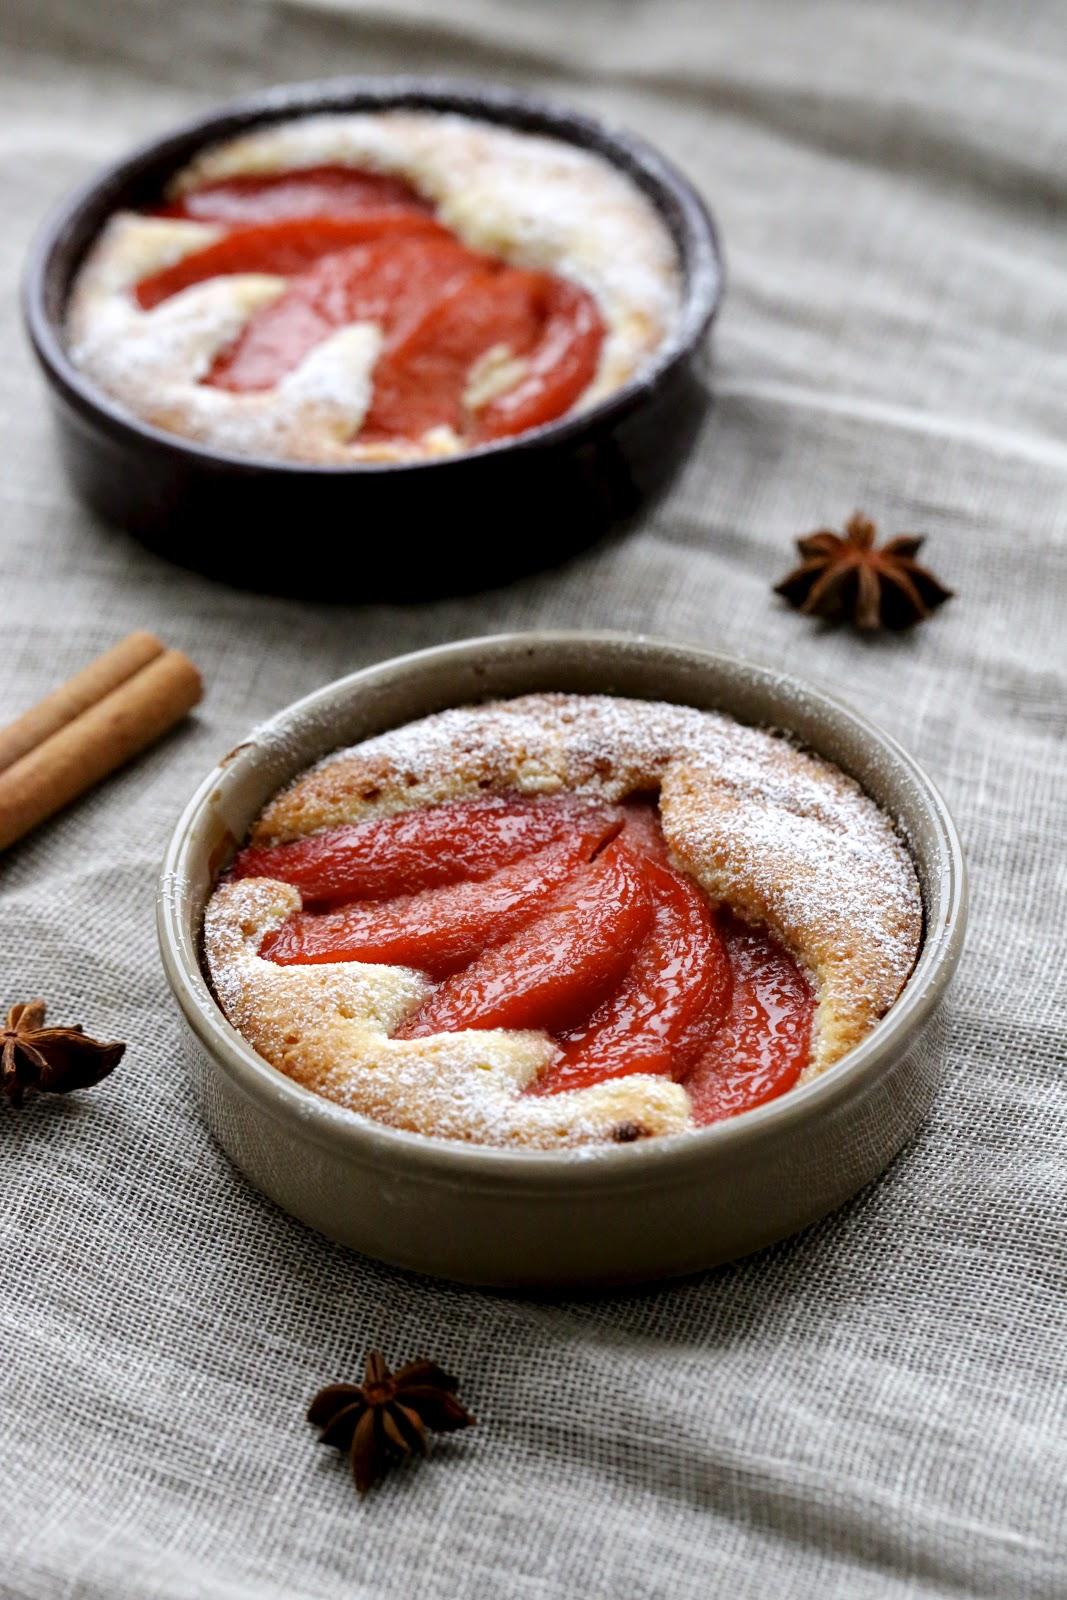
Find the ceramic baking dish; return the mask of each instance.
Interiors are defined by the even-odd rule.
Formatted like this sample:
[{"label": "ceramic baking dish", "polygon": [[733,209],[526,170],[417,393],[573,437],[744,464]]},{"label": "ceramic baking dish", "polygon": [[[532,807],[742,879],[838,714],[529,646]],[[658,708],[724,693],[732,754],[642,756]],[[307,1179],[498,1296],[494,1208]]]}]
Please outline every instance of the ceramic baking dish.
[{"label": "ceramic baking dish", "polygon": [[[488,85],[451,80],[389,77],[344,79],[276,87],[212,111],[136,150],[91,179],[50,217],[31,251],[24,277],[24,315],[30,338],[48,383],[63,461],[75,489],[92,508],[175,560],[250,586],[338,599],[480,587],[581,548],[626,517],[664,486],[684,454],[706,406],[706,336],[722,295],[723,269],[715,229],[704,203],[684,177],[644,140],[563,106]],[[649,365],[635,379],[587,410],[455,457],[406,463],[319,466],[232,454],[160,430],[135,418],[79,372],[67,354],[63,324],[72,281],[104,222],[117,209],[157,203],[167,180],[205,146],[247,130],[303,115],[399,107],[456,113],[542,134],[590,150],[625,171],[654,204],[678,248],[683,294],[677,325]]]},{"label": "ceramic baking dish", "polygon": [[[764,668],[694,648],[613,633],[524,633],[459,643],[404,656],[343,678],[290,707],[255,731],[209,774],[180,819],[166,853],[158,900],[159,935],[166,976],[185,1019],[189,1061],[208,1126],[251,1182],[289,1212],[321,1231],[376,1258],[427,1273],[483,1285],[574,1288],[688,1273],[759,1248],[817,1220],[877,1176],[916,1129],[938,1084],[943,1064],[943,999],[960,957],[966,921],[965,869],[956,832],[940,795],[913,759],[867,719],[814,689]],[[616,693],[722,710],[744,721],[784,729],[855,777],[896,820],[913,854],[925,904],[925,935],[918,963],[900,998],[866,1040],[821,1077],[757,1109],[698,1131],[625,1145],[550,1152],[478,1147],[394,1130],[336,1106],[290,1081],[261,1059],[221,1015],[201,967],[201,914],[218,872],[267,799],[305,767],[334,749],[448,706],[539,690]]]}]

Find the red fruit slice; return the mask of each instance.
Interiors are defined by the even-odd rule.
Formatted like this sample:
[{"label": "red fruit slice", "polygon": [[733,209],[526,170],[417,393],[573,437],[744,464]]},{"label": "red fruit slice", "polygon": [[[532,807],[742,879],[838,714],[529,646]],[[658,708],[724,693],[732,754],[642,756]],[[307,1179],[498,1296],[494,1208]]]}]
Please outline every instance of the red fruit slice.
[{"label": "red fruit slice", "polygon": [[315,217],[264,223],[237,228],[212,244],[139,281],[134,294],[143,309],[151,309],[179,291],[214,277],[253,272],[291,276],[328,254],[387,236],[397,238],[419,233],[446,238],[451,237],[428,215],[401,209],[385,209],[346,218]]},{"label": "red fruit slice", "polygon": [[158,215],[239,225],[314,215],[340,217],[388,207],[428,211],[429,205],[410,184],[401,178],[335,165],[322,165],[285,172],[262,174],[243,174],[203,185],[158,210]]},{"label": "red fruit slice", "polygon": [[412,966],[439,980],[476,960],[487,948],[511,935],[541,912],[604,841],[622,827],[621,818],[602,817],[578,828],[574,834],[478,881],[449,885],[390,901],[358,904],[326,914],[298,913],[264,941],[259,955],[282,965],[354,960]]},{"label": "red fruit slice", "polygon": [[728,916],[723,922],[723,933],[733,975],[733,993],[727,1018],[683,1082],[691,1100],[693,1119],[699,1124],[714,1123],[777,1097],[793,1086],[809,1059],[815,1000],[809,983],[791,955],[767,933]]},{"label": "red fruit slice", "polygon": [[[514,434],[558,415],[572,404],[594,376],[604,331],[594,302],[584,290],[544,273],[505,268],[471,277],[432,308],[417,326],[380,361],[375,376],[375,395],[360,438],[417,438],[434,426],[446,425],[477,440]],[[515,388],[471,416],[463,401],[471,371],[478,359],[498,345],[528,362],[528,371]]]},{"label": "red fruit slice", "polygon": [[330,254],[295,277],[280,298],[250,318],[235,343],[218,358],[206,382],[235,392],[271,388],[335,329],[360,320],[379,323],[387,341],[402,338],[443,294],[484,267],[484,260],[452,239],[429,233],[406,238],[391,237]]},{"label": "red fruit slice", "polygon": [[622,806],[625,819],[625,833],[626,841],[634,851],[667,866],[667,851],[660,823],[655,800],[628,799]]},{"label": "red fruit slice", "polygon": [[[639,1072],[680,1078],[692,1057],[693,1047],[705,1042],[710,1031],[726,1014],[731,984],[729,963],[709,907],[695,884],[669,867],[647,859],[642,868],[653,893],[653,922],[619,988],[580,1026],[561,1036],[562,1056],[538,1078],[533,1093],[552,1094]],[[703,1031],[693,1035],[698,1021]]]},{"label": "red fruit slice", "polygon": [[559,279],[547,278],[540,295],[542,325],[538,341],[528,358],[528,372],[514,387],[486,405],[478,414],[472,434],[475,441],[510,436],[552,420],[567,411],[589,385],[596,372],[605,330],[594,299],[578,285]]},{"label": "red fruit slice", "polygon": [[396,1036],[409,1038],[468,1029],[541,1028],[553,1031],[568,1027],[585,1015],[619,983],[651,919],[651,899],[640,862],[618,842],[609,845],[593,863],[579,872],[550,909],[502,944],[486,952],[466,970],[445,981],[413,1018],[403,1025]]},{"label": "red fruit slice", "polygon": [[477,360],[494,346],[506,346],[513,355],[523,355],[536,344],[541,328],[539,300],[543,275],[509,268],[485,271],[461,284],[433,305],[413,330],[380,359],[375,372],[374,398],[360,434],[361,439],[418,438],[433,427],[446,425],[458,432],[465,431],[468,420],[463,399],[470,372]]},{"label": "red fruit slice", "polygon": [[480,879],[581,827],[611,820],[617,813],[610,807],[593,807],[570,796],[546,799],[501,795],[437,805],[336,828],[288,843],[269,847],[248,847],[239,852],[231,868],[233,877],[262,876],[290,883],[299,888],[306,903],[333,904],[350,900],[381,900],[467,879]]}]

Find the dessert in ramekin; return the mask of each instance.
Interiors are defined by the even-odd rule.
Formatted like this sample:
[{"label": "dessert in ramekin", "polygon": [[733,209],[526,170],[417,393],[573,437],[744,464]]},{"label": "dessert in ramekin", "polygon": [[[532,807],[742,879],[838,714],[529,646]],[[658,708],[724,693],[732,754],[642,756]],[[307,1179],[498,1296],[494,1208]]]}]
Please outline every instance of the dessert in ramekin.
[{"label": "dessert in ramekin", "polygon": [[[48,385],[64,464],[77,491],[98,514],[134,532],[164,555],[240,585],[335,599],[422,595],[491,584],[583,548],[660,493],[687,452],[708,404],[707,334],[723,293],[723,260],[709,211],[686,178],[640,136],[526,93],[456,79],[360,77],[273,87],[211,111],[133,151],[94,177],[47,221],[26,263],[23,310]],[[274,560],[299,528],[304,560]],[[404,560],[397,562],[394,529],[403,529]]]},{"label": "dessert in ramekin", "polygon": [[[966,879],[959,841],[943,801],[921,767],[867,719],[817,690],[777,672],[688,646],[591,631],[532,633],[465,641],[374,665],[321,689],[252,732],[206,778],[175,829],[162,869],[158,921],[164,968],[186,1024],[187,1061],[208,1126],[253,1184],[294,1215],[336,1239],[403,1267],[469,1282],[507,1286],[591,1286],[689,1272],[760,1247],[816,1220],[873,1179],[915,1131],[944,1072],[947,990],[959,960],[966,924]],[[544,1147],[411,1131],[349,1107],[297,1079],[313,1058],[279,1034],[263,1048],[298,1049],[297,1078],[278,1069],[227,1019],[223,1006],[241,1023],[242,968],[265,904],[277,937],[295,906],[296,888],[277,878],[229,878],[229,889],[250,893],[248,944],[221,902],[216,959],[233,955],[216,994],[208,975],[204,914],[231,866],[255,865],[238,853],[253,831],[256,850],[288,849],[284,837],[333,828],[342,813],[370,821],[387,792],[401,803],[382,820],[487,798],[462,763],[452,772],[453,737],[431,750],[425,720],[454,709],[547,694],[663,703],[732,731],[758,755],[748,780],[714,802],[727,807],[752,792],[761,750],[781,752],[790,770],[770,795],[798,794],[793,758],[806,752],[832,779],[821,801],[818,776],[796,818],[797,832],[832,820],[841,794],[862,791],[871,809],[841,832],[854,871],[831,876],[839,943],[805,959],[815,990],[828,961],[848,964],[845,930],[859,890],[874,881],[863,832],[903,893],[894,956],[872,962],[870,995],[853,985],[850,1033],[816,1030],[811,1066],[842,1050],[833,1064],[741,1114],[647,1138],[604,1118],[601,1137]],[[535,721],[541,761],[516,767],[516,746],[478,758],[478,775],[499,785],[487,795],[503,809],[526,780],[520,805],[613,807],[620,802],[591,782],[602,751],[570,746],[570,772],[590,776],[588,795],[561,793],[558,753],[544,745],[555,714]],[[664,833],[690,849],[685,792],[663,773],[674,746],[660,747]],[[780,863],[781,829],[760,827],[757,806],[747,840],[754,862]],[[750,920],[782,927],[800,908],[752,903],[737,902]],[[272,967],[277,977],[338,974],[343,986],[359,963]],[[922,931],[915,965],[892,1001],[914,934],[915,899],[909,864],[921,895]],[[724,858],[704,895],[728,898],[727,871],[740,883],[741,859]],[[429,984],[408,967],[409,1000],[399,1010],[415,1018]],[[677,1102],[686,1086],[646,1073],[651,1092]],[[331,758],[354,745],[363,751],[347,769],[363,791],[344,792],[345,763]],[[636,1077],[597,1084],[578,1093],[632,1092]],[[765,896],[778,872],[752,880]],[[433,724],[454,731],[462,711]],[[398,764],[367,763],[375,748]],[[786,743],[753,732],[779,728]],[[463,1036],[441,1034],[442,1053]],[[422,765],[409,763],[414,736]]]},{"label": "dessert in ramekin", "polygon": [[387,110],[314,115],[259,128],[205,148],[173,176],[156,206],[119,210],[109,218],[75,279],[67,321],[75,366],[136,416],[155,426],[238,454],[337,465],[446,456],[589,409],[641,372],[677,320],[680,298],[678,251],[654,206],[628,175],[600,155],[552,138],[447,112]]},{"label": "dessert in ramekin", "polygon": [[756,1107],[827,1070],[870,1032],[900,993],[919,953],[923,906],[912,859],[889,817],[842,771],[771,732],[690,707],[599,695],[537,694],[442,712],[330,756],[269,802],[205,912],[205,957],[225,1014],[266,1060],[309,1089],[398,1129],[489,1144],[556,1148],[685,1132]]}]

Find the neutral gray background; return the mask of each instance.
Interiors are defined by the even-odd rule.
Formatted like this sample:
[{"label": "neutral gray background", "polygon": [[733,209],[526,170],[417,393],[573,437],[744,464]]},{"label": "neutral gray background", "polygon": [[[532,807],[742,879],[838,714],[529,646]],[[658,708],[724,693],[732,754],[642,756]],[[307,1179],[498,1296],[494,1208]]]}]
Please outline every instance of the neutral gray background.
[{"label": "neutral gray background", "polygon": [[[2,999],[48,996],[55,1016],[131,1042],[120,1072],[95,1093],[0,1116],[3,1143],[0,1593],[36,1597],[515,1597],[1062,1596],[1067,1590],[1067,1111],[1064,960],[1065,492],[1067,485],[1067,19],[1060,4],[654,0],[402,0],[388,4],[5,0],[0,136],[3,633],[0,715],[13,714],[127,630],[148,625],[197,659],[209,685],[204,707],[183,731],[9,855],[2,868]],[[882,1182],[809,1234],[732,1268],[657,1291],[556,1303],[480,1295],[401,1276],[326,1244],[252,1194],[202,1132],[178,1060],[178,1027],[153,950],[153,880],[168,829],[204,770],[256,720],[327,679],[400,649],[505,627],[571,623],[635,628],[745,653],[834,689],[879,719],[924,761],[955,807],[973,871],[973,930],[956,997],[946,1087],[925,1129]],[[719,406],[668,501],[627,539],[505,591],[415,608],[315,607],[246,597],[165,565],[79,509],[61,481],[38,382],[18,326],[14,289],[27,239],[49,203],[125,146],[224,95],[272,80],[362,69],[455,71],[541,87],[638,128],[687,169],[719,213],[731,278],[716,341]],[[301,1411],[321,1381],[352,1374],[371,1341],[398,1360],[426,1350],[458,1370],[481,1427],[358,1506],[335,1455],[316,1447]],[[781,608],[770,593],[798,534],[860,505],[892,530],[928,531],[930,562],[960,597],[914,636],[882,642],[825,632]],[[403,530],[355,527],[353,537],[403,542]]]}]

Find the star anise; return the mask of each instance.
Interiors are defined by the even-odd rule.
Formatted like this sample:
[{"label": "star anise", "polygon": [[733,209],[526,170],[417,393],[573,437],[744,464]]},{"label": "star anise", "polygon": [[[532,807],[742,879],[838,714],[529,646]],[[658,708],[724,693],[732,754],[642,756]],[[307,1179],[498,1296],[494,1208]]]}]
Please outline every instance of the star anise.
[{"label": "star anise", "polygon": [[366,1356],[364,1381],[361,1385],[340,1383],[327,1386],[314,1397],[307,1412],[308,1421],[321,1429],[320,1441],[349,1453],[357,1491],[362,1495],[385,1475],[391,1465],[405,1457],[428,1453],[427,1431],[452,1432],[472,1425],[475,1420],[455,1397],[459,1381],[430,1360],[416,1360],[391,1373],[381,1352],[373,1350]]},{"label": "star anise", "polygon": [[876,525],[858,511],[849,520],[843,535],[823,529],[796,540],[803,562],[775,586],[775,591],[802,613],[834,621],[849,619],[860,629],[872,630],[884,627],[897,631],[925,619],[953,594],[915,558],[924,541],[921,536],[901,535],[875,549]]},{"label": "star anise", "polygon": [[80,1025],[46,1028],[44,1024],[46,1010],[45,1001],[39,999],[10,1007],[2,1035],[2,1057],[0,1061],[0,1086],[13,1107],[21,1106],[27,1087],[51,1093],[64,1093],[93,1086],[110,1073],[121,1059],[126,1047],[123,1042],[100,1042],[87,1036]]}]

